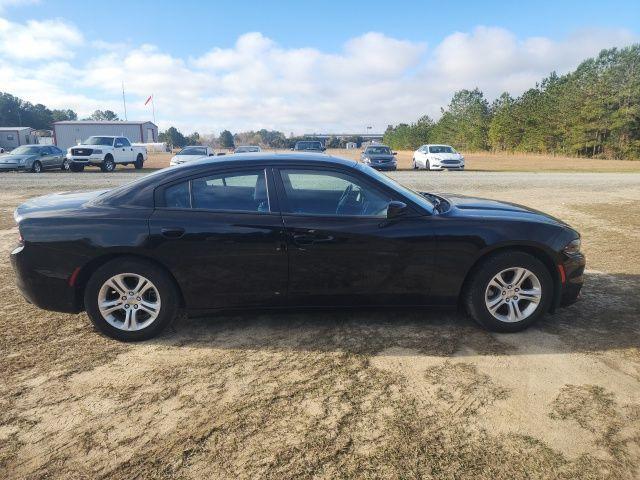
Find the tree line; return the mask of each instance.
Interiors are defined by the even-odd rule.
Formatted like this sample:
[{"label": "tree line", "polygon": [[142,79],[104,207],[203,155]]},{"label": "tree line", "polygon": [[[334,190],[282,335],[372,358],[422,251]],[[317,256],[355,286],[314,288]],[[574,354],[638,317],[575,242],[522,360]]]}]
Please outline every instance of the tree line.
[{"label": "tree line", "polygon": [[446,143],[464,151],[488,150],[510,152],[529,152],[562,155],[628,159],[640,159],[640,43],[621,49],[614,48],[601,51],[598,56],[584,61],[573,72],[563,75],[551,74],[534,87],[515,98],[506,91],[490,104],[479,89],[457,91],[437,122],[424,115],[414,123],[388,126],[383,141],[394,149],[414,149],[425,143]]}]

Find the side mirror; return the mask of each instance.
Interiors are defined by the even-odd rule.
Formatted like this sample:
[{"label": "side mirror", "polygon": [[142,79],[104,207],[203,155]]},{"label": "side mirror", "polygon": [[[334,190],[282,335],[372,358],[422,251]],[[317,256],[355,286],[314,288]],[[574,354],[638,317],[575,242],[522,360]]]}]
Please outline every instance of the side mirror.
[{"label": "side mirror", "polygon": [[400,217],[407,214],[408,210],[408,206],[404,202],[396,201],[392,201],[388,203],[387,212],[387,219],[392,219]]}]

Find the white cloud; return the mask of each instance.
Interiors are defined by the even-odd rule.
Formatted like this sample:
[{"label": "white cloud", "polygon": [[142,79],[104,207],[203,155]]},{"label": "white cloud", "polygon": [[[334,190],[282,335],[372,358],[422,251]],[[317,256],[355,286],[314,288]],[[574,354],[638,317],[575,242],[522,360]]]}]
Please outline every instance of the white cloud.
[{"label": "white cloud", "polygon": [[[149,43],[134,47],[94,40],[91,58],[84,58],[80,45],[82,37],[73,25],[58,22],[55,29],[45,22],[12,23],[0,19],[0,83],[5,91],[58,108],[70,106],[84,116],[99,107],[121,111],[122,80],[126,85],[129,118],[151,118],[150,108],[143,106],[144,100],[153,92],[158,122],[162,128],[173,124],[185,131],[216,132],[226,127],[235,131],[260,128],[276,128],[286,132],[337,131],[362,131],[367,124],[382,132],[387,124],[414,120],[426,113],[436,117],[456,89],[480,87],[490,99],[505,90],[517,95],[553,70],[564,73],[603,48],[626,45],[639,38],[625,30],[583,30],[559,41],[541,37],[519,38],[507,29],[480,26],[471,31],[452,33],[428,51],[425,43],[396,39],[380,33],[370,32],[348,40],[339,51],[330,53],[314,48],[286,48],[257,31],[241,35],[230,49],[214,47],[200,56],[185,58],[174,56]],[[32,58],[41,58],[40,64],[17,62],[14,51],[7,48],[3,31],[23,33]],[[35,57],[33,46],[37,37],[40,50],[49,53]],[[45,30],[55,31],[55,35],[45,36]]]},{"label": "white cloud", "polygon": [[28,60],[38,60],[56,58],[68,58],[73,57],[73,48],[81,44],[83,37],[77,28],[59,19],[40,21],[31,20],[24,24],[14,23],[0,17],[0,55],[17,61]]}]

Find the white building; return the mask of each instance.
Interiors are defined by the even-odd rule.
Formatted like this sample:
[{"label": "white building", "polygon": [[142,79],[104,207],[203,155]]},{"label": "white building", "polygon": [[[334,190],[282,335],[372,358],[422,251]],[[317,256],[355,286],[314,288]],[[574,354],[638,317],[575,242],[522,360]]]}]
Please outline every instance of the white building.
[{"label": "white building", "polygon": [[153,143],[158,141],[158,128],[153,122],[147,121],[61,121],[54,123],[53,127],[55,143],[58,147],[64,150],[81,142],[91,136],[103,135],[108,136],[120,136],[127,137],[133,143]]},{"label": "white building", "polygon": [[34,129],[29,127],[0,127],[0,145],[4,150],[9,151],[22,145],[36,143],[36,139],[33,134]]}]

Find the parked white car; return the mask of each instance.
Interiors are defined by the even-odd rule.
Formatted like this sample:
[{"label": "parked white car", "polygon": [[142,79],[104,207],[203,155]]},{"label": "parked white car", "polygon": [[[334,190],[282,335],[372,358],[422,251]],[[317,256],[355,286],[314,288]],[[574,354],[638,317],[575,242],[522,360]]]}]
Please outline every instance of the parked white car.
[{"label": "parked white car", "polygon": [[174,156],[172,158],[169,165],[173,166],[199,159],[203,157],[214,156],[215,154],[214,150],[208,146],[186,146],[181,150]]},{"label": "parked white car", "polygon": [[124,165],[133,164],[136,169],[141,169],[147,158],[147,151],[145,147],[137,146],[133,146],[128,138],[115,136],[91,136],[79,145],[69,148],[65,157],[70,161],[70,171],[77,172],[83,171],[86,166],[99,166],[103,172],[111,172],[115,169],[117,164]]},{"label": "parked white car", "polygon": [[464,170],[465,166],[464,157],[452,147],[448,145],[427,144],[422,146],[413,153],[413,169],[439,170]]}]

